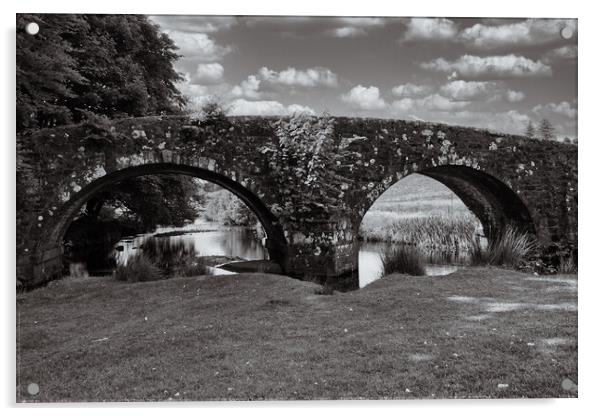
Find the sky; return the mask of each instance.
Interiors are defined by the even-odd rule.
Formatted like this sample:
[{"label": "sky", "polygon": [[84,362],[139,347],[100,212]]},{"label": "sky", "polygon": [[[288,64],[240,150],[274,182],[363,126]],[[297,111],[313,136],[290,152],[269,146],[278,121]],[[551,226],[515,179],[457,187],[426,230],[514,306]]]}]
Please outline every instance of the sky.
[{"label": "sky", "polygon": [[177,85],[190,100],[190,106],[194,111],[210,100],[220,101],[231,115],[286,115],[301,111],[316,114],[419,120],[485,128],[495,131],[522,134],[529,120],[537,125],[544,117],[551,121],[558,137],[577,138],[577,21],[573,19],[529,19],[368,17],[178,16],[150,16],[175,42],[181,56],[175,66],[185,79]]}]

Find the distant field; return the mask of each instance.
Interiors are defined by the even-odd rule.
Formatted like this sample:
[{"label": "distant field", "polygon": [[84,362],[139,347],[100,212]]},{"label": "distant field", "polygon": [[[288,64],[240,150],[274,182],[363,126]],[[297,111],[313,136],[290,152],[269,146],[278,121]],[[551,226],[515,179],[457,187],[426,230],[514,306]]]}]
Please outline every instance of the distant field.
[{"label": "distant field", "polygon": [[371,216],[377,215],[403,217],[407,218],[414,217],[445,216],[445,217],[471,215],[470,211],[451,190],[439,182],[423,175],[413,174],[394,184],[377,199],[366,215]]},{"label": "distant field", "polygon": [[360,234],[363,240],[405,243],[414,244],[430,250],[434,249],[441,250],[460,249],[465,250],[469,247],[473,237],[480,227],[480,222],[451,190],[436,180],[415,173],[403,179],[392,186],[378,198],[365,215],[361,223]]}]

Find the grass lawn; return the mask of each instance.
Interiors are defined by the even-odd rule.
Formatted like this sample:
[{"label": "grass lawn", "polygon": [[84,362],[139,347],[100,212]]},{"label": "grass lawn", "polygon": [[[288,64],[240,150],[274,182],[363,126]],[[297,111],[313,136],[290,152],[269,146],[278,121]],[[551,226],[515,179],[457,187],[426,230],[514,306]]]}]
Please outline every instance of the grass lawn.
[{"label": "grass lawn", "polygon": [[[243,274],[220,277],[192,277],[142,283],[124,283],[105,278],[66,279],[18,296],[17,401],[85,401],[323,399],[352,398],[436,398],[577,397],[577,276],[536,276],[492,268],[467,268],[448,276],[432,277],[389,276],[354,292],[316,295],[317,285],[277,275]],[[35,397],[26,393],[29,383],[38,383],[40,391]]]}]

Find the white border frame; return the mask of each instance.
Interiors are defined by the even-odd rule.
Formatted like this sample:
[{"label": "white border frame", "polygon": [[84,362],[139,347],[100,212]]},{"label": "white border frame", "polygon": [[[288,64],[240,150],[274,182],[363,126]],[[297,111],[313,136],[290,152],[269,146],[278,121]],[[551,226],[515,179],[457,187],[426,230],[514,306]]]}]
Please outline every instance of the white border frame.
[{"label": "white border frame", "polygon": [[[243,409],[253,415],[283,413],[304,414],[309,411],[341,411],[362,414],[376,406],[379,413],[419,412],[427,414],[466,415],[471,414],[506,415],[517,411],[544,412],[548,415],[578,413],[592,409],[599,394],[601,368],[599,355],[600,327],[598,321],[602,278],[597,275],[594,261],[599,254],[594,252],[600,231],[597,198],[600,188],[598,181],[602,139],[595,135],[600,128],[597,111],[600,94],[600,17],[592,1],[587,5],[573,1],[546,1],[504,0],[496,3],[469,0],[400,2],[377,0],[353,4],[349,1],[304,0],[298,3],[275,1],[240,1],[194,2],[180,0],[127,2],[120,0],[103,0],[99,2],[85,2],[81,0],[26,0],[16,4],[2,4],[3,40],[2,79],[4,96],[0,99],[5,135],[1,141],[2,173],[1,192],[11,203],[1,205],[4,223],[1,253],[4,270],[2,295],[4,300],[2,356],[5,370],[1,376],[2,405],[30,412],[40,410],[47,414],[79,413],[78,407],[82,407],[94,414],[105,414],[108,409],[123,408],[151,414],[163,414],[168,407],[176,407],[178,412],[199,412],[193,408],[201,407],[206,411],[232,412]],[[383,401],[231,402],[116,404],[15,405],[15,148],[15,16],[16,12],[80,13],[208,14],[299,15],[493,17],[567,17],[579,19],[579,78],[578,99],[579,121],[579,178],[581,199],[579,221],[580,275],[582,279],[579,286],[579,399]]]}]

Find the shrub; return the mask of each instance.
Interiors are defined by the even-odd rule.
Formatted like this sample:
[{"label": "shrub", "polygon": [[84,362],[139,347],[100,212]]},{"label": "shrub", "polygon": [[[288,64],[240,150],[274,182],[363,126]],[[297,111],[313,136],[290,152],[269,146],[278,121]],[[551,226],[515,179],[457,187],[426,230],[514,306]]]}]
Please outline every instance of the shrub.
[{"label": "shrub", "polygon": [[117,266],[115,270],[114,275],[117,280],[131,282],[140,282],[160,280],[165,277],[159,268],[143,253],[138,253],[128,258],[127,264]]},{"label": "shrub", "polygon": [[564,274],[573,274],[577,272],[577,265],[572,255],[568,257],[565,257],[561,258],[559,264],[558,268],[558,272]]},{"label": "shrub", "polygon": [[510,266],[515,267],[532,255],[535,249],[535,244],[530,234],[520,231],[514,227],[509,226],[504,228],[500,235],[484,248],[482,247],[478,238],[473,238],[473,244],[471,248],[471,259],[473,264],[484,264]]},{"label": "shrub", "polygon": [[388,249],[380,254],[382,269],[381,277],[394,273],[402,273],[417,276],[421,276],[426,274],[426,272],[423,258],[418,250],[412,246],[406,245],[402,245],[398,247]]},{"label": "shrub", "polygon": [[181,268],[175,271],[175,274],[178,276],[188,277],[193,276],[198,276],[207,274],[207,261],[203,258],[197,258],[197,260],[190,263],[188,263]]}]

